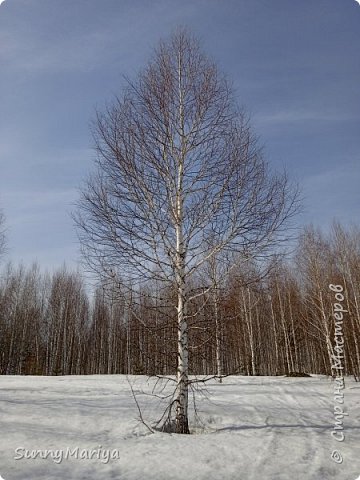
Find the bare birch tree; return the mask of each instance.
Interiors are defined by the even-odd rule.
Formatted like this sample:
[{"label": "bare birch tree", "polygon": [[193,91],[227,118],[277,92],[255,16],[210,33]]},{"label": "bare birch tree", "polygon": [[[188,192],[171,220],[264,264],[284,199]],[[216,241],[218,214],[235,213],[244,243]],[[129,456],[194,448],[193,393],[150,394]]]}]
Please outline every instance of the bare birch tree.
[{"label": "bare birch tree", "polygon": [[136,285],[153,278],[176,291],[175,309],[177,320],[177,367],[176,390],[171,407],[174,429],[178,433],[189,433],[188,412],[189,373],[187,308],[196,295],[189,287],[198,269],[214,255],[226,251],[255,256],[274,246],[285,234],[286,221],[296,212],[297,192],[291,186],[285,174],[271,176],[245,113],[238,109],[231,87],[212,61],[200,50],[198,42],[184,30],[179,30],[166,42],[161,42],[148,65],[134,81],[129,81],[122,96],[117,98],[102,112],[97,113],[93,131],[97,156],[97,169],[84,186],[75,218],[84,255],[91,268],[104,275],[117,270],[125,282]]}]

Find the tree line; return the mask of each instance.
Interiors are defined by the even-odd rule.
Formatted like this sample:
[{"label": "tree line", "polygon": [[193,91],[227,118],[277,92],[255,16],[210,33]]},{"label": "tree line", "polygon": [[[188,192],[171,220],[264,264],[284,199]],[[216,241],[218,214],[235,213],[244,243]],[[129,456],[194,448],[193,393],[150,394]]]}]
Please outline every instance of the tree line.
[{"label": "tree line", "polygon": [[[345,290],[343,331],[344,341],[344,373],[359,378],[360,372],[360,230],[354,227],[346,229],[335,223],[327,236],[313,227],[306,228],[301,234],[291,262],[279,258],[269,266],[267,275],[261,276],[259,266],[249,260],[227,273],[218,285],[214,280],[214,268],[207,268],[192,286],[192,292],[203,292],[190,303],[188,312],[189,344],[189,373],[199,375],[225,375],[230,373],[249,375],[281,375],[296,371],[331,375],[333,341],[335,324],[333,314],[334,297],[328,284],[341,284]],[[116,374],[168,375],[176,373],[176,347],[177,313],[173,306],[176,289],[162,289],[154,279],[139,287],[127,285],[117,277],[111,283],[99,282],[93,292],[89,292],[81,275],[64,267],[52,274],[42,273],[37,265],[27,268],[10,264],[2,268],[0,286],[0,373],[27,375]]]}]

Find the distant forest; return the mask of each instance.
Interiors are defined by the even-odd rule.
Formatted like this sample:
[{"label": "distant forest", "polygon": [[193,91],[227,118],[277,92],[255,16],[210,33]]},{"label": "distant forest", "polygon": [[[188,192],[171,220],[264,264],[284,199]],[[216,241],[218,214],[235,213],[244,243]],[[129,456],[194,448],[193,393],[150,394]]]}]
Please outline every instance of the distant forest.
[{"label": "distant forest", "polygon": [[[293,372],[304,372],[331,375],[334,331],[334,292],[329,289],[329,284],[343,285],[344,291],[344,319],[342,332],[344,336],[344,374],[360,377],[360,230],[355,227],[346,229],[335,222],[329,234],[324,234],[312,227],[305,228],[300,235],[290,261],[280,257],[267,268],[267,274],[262,274],[264,269],[248,261],[230,272],[220,285],[210,276],[203,275],[193,287],[193,291],[203,292],[189,304],[189,360],[190,374],[204,374],[281,375]],[[170,289],[162,291],[155,281],[139,286],[126,285],[114,278],[113,284],[99,282],[94,292],[90,294],[81,275],[64,268],[52,274],[43,273],[37,264],[30,268],[8,264],[2,267],[0,281],[0,373],[26,375],[119,374],[176,374],[176,340],[177,321],[173,298],[176,293]]]}]

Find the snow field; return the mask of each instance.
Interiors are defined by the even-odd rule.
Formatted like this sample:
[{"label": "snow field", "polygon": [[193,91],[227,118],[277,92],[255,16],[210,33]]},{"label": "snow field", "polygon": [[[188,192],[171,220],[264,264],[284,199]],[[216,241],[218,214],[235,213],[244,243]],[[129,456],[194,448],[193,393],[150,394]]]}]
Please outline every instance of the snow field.
[{"label": "snow field", "polygon": [[[121,375],[94,375],[90,376],[42,377],[0,376],[0,474],[4,480],[112,480],[255,480],[326,480],[330,479],[355,480],[360,474],[360,385],[346,378],[344,409],[350,415],[344,419],[345,440],[338,443],[331,435],[334,422],[334,398],[332,381],[322,375],[310,378],[250,377],[235,376],[224,379],[222,384],[212,380],[197,396],[197,408],[201,422],[195,422],[191,406],[193,435],[179,435],[156,432],[152,434],[139,422],[138,413],[127,378]],[[150,423],[160,417],[164,405],[149,396],[154,380],[141,376],[130,376],[129,380],[133,386],[145,420]],[[63,458],[60,463],[49,454],[47,458],[14,458],[24,456],[24,451],[63,451],[76,448],[86,456],[88,451],[93,451],[94,458]],[[340,450],[344,460],[342,464],[335,464],[330,455],[334,449]],[[106,451],[116,454],[119,458],[106,458]]]}]

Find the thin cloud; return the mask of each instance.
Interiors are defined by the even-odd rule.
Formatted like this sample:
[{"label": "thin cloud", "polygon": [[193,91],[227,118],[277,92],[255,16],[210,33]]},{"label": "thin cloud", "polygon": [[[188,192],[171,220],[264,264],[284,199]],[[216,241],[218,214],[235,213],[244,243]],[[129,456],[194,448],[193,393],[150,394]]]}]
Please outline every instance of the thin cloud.
[{"label": "thin cloud", "polygon": [[93,69],[101,64],[105,63],[106,55],[109,50],[108,45],[111,39],[99,32],[93,32],[85,34],[79,34],[76,39],[72,38],[61,38],[45,45],[41,44],[39,40],[35,38],[28,38],[26,42],[21,38],[12,39],[9,33],[3,33],[1,37],[6,37],[3,43],[2,54],[3,60],[7,60],[8,68],[17,71],[24,71],[29,73],[60,72],[88,71]]},{"label": "thin cloud", "polygon": [[306,213],[304,216],[305,223],[313,222],[323,226],[329,226],[333,218],[335,217],[345,223],[349,223],[354,220],[354,212],[358,204],[359,200],[358,186],[360,178],[355,167],[358,162],[350,162],[346,168],[340,164],[336,167],[330,170],[323,171],[319,173],[305,177],[302,181],[303,191],[305,198],[305,207]]},{"label": "thin cloud", "polygon": [[355,115],[344,113],[333,112],[303,111],[293,110],[295,111],[281,111],[270,114],[260,114],[256,116],[256,120],[258,124],[272,124],[274,123],[279,124],[284,123],[307,122],[342,122],[356,120],[360,118]]},{"label": "thin cloud", "polygon": [[66,204],[70,205],[78,196],[78,190],[75,188],[70,188],[66,189],[29,191],[17,191],[13,189],[10,191],[3,191],[1,196],[2,200],[10,205],[15,204],[20,205],[22,210],[30,210],[40,207],[48,209],[53,208],[58,208],[59,204],[66,205]]}]

